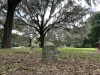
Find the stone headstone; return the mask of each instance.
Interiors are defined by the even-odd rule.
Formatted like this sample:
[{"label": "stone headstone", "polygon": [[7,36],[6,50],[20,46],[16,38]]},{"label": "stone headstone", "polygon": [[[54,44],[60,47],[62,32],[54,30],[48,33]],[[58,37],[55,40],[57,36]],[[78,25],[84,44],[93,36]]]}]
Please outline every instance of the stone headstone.
[{"label": "stone headstone", "polygon": [[52,42],[46,41],[44,44],[44,46],[47,46],[54,45]]},{"label": "stone headstone", "polygon": [[42,60],[44,61],[47,60],[45,61],[52,60],[58,60],[58,56],[57,53],[58,55],[57,47],[53,45],[47,45],[49,46],[44,46],[42,52]]}]

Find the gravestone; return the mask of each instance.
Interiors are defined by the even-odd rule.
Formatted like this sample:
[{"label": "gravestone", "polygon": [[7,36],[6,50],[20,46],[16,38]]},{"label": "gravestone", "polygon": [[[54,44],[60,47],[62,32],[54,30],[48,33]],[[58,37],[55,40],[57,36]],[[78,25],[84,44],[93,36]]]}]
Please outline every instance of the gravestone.
[{"label": "gravestone", "polygon": [[53,45],[46,45],[48,46],[44,46],[42,52],[42,60],[45,61],[54,60],[58,60],[58,54],[57,47]]}]

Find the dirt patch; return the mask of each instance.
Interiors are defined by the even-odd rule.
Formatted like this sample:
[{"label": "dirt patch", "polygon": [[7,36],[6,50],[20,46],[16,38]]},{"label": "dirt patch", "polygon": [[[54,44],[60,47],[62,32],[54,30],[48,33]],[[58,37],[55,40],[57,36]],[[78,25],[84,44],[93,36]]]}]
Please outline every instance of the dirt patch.
[{"label": "dirt patch", "polygon": [[46,61],[47,62],[41,61],[41,55],[40,53],[36,51],[31,51],[33,52],[17,52],[13,54],[5,55],[0,55],[0,75],[100,75],[100,63],[97,61],[92,61],[87,59],[77,58],[73,58],[69,56],[67,56],[57,61],[48,61],[50,62]]}]

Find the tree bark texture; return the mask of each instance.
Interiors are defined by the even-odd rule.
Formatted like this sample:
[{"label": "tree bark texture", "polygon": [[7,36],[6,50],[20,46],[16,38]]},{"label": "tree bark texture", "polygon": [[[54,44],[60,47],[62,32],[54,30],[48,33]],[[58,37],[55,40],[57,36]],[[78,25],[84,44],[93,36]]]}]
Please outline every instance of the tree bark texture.
[{"label": "tree bark texture", "polygon": [[32,39],[29,39],[29,47],[32,47]]},{"label": "tree bark texture", "polygon": [[2,42],[1,48],[11,48],[12,46],[11,39],[12,41],[12,34],[13,20],[14,12],[16,7],[21,0],[8,0],[7,16],[6,19],[4,26],[4,30]]},{"label": "tree bark texture", "polygon": [[44,46],[44,40],[45,34],[44,36],[42,32],[40,35],[40,48],[43,48]]}]

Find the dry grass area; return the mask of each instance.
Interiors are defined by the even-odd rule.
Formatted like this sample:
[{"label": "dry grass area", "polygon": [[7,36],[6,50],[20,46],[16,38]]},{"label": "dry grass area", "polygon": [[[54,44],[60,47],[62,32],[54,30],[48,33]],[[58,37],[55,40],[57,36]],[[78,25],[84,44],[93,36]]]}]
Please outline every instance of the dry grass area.
[{"label": "dry grass area", "polygon": [[41,56],[40,52],[36,51],[28,52],[19,52],[21,51],[10,54],[4,55],[6,54],[0,54],[0,75],[100,75],[100,63],[99,61],[95,61],[84,58],[75,58],[71,57],[68,55],[67,55],[58,61],[48,61],[50,62],[44,61],[46,62],[42,61],[41,60]]}]

